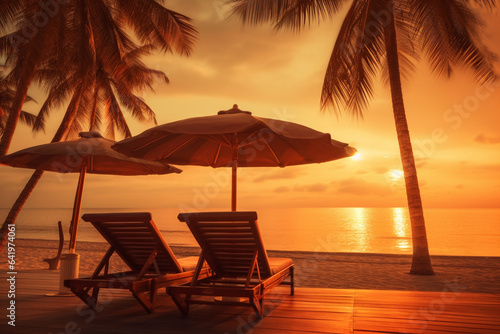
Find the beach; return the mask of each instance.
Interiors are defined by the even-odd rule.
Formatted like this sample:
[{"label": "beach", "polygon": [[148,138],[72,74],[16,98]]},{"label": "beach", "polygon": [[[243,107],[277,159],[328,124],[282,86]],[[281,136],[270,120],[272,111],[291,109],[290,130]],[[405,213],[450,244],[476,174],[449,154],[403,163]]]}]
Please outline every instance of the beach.
[{"label": "beach", "polygon": [[[411,255],[403,255],[363,253],[331,253],[278,251],[268,250],[268,256],[273,257],[289,257],[294,260],[296,271],[296,283],[298,287],[309,287],[343,289],[400,290],[411,291],[457,291],[475,293],[500,293],[500,257],[436,256],[430,256],[436,276],[420,276],[408,274],[411,266]],[[57,253],[58,241],[48,240],[17,239],[15,243],[16,268],[19,272],[33,270],[48,269],[48,264],[42,259],[54,257]],[[90,276],[109,246],[105,243],[97,242],[82,242],[77,242],[77,252],[80,256],[80,277]],[[177,257],[196,256],[200,253],[197,247],[187,247],[171,246],[173,251]],[[126,270],[120,259],[113,255],[111,266],[111,270]],[[5,248],[0,255],[0,267],[2,271],[7,269],[7,252]],[[67,253],[67,244],[64,245],[63,253]]]}]

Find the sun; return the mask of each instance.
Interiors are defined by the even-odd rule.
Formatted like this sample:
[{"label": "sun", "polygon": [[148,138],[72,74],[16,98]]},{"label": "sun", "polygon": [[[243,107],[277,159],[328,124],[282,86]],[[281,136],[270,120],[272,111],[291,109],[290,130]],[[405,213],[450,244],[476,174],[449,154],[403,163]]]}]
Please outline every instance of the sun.
[{"label": "sun", "polygon": [[400,179],[404,177],[404,175],[403,171],[396,169],[394,169],[389,172],[390,177],[392,180],[396,180]]},{"label": "sun", "polygon": [[361,159],[362,157],[360,153],[358,152],[357,152],[352,156],[351,157],[352,159],[357,161]]}]

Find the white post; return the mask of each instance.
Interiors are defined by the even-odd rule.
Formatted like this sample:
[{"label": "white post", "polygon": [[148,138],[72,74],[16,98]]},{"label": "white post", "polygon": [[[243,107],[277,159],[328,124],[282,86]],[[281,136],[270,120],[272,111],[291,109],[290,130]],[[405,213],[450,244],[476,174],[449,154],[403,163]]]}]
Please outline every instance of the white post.
[{"label": "white post", "polygon": [[72,294],[70,289],[64,286],[64,280],[78,278],[79,274],[79,254],[73,253],[66,254],[62,254],[61,257],[60,270],[59,295],[65,295]]}]

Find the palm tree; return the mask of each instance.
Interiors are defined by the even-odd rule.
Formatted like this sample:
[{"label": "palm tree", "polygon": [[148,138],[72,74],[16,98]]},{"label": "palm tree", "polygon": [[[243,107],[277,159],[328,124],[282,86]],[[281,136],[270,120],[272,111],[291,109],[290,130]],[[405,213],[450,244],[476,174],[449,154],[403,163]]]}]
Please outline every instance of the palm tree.
[{"label": "palm tree", "polygon": [[[59,10],[45,27],[52,25],[52,35],[38,33],[33,38],[17,44],[9,43],[26,28],[22,25],[15,31],[0,38],[0,54],[6,54],[12,68],[8,79],[17,84],[18,89],[12,109],[23,102],[30,83],[34,79],[48,87],[49,93],[34,125],[35,130],[43,130],[43,122],[49,113],[69,99],[70,104],[52,141],[65,140],[86,125],[91,129],[98,129],[103,124],[107,125],[107,135],[113,137],[116,130],[126,137],[130,135],[121,106],[130,111],[132,116],[140,120],[156,122],[154,113],[136,93],[152,87],[153,81],[159,78],[169,82],[163,72],[152,70],[141,62],[141,57],[156,49],[189,55],[196,37],[196,29],[189,24],[190,19],[183,15],[166,9],[153,0],[139,2],[121,0],[109,1],[73,1],[60,6]],[[6,238],[7,225],[12,224],[43,173],[42,171],[35,171],[11,209],[0,231],[2,248]],[[32,48],[42,52],[37,46],[44,43],[52,46],[51,51],[39,54],[34,65],[26,61],[28,55],[35,53]],[[126,28],[131,28],[136,34],[136,39],[145,44],[139,47],[126,32]],[[12,131],[15,123],[10,116],[5,129]],[[28,0],[24,11],[33,10],[37,7]],[[29,73],[25,80],[16,80],[24,71]],[[29,16],[16,7],[20,15]],[[4,26],[0,14],[0,29]],[[43,8],[43,2],[38,2],[39,7]],[[5,5],[0,2],[0,9]]]},{"label": "palm tree", "polygon": [[[165,52],[176,52],[183,55],[189,55],[196,39],[197,30],[189,23],[191,19],[181,14],[167,9],[155,0],[136,1],[118,0],[85,1],[81,0],[58,3],[48,0],[28,0],[20,1],[0,0],[0,32],[11,31],[0,37],[0,56],[7,55],[8,64],[13,68],[9,75],[16,88],[16,95],[12,102],[11,111],[6,122],[5,131],[0,141],[0,156],[5,155],[10,145],[29,87],[37,72],[46,66],[48,62],[55,61],[60,71],[67,71],[72,62],[81,60],[86,53],[78,54],[71,52],[77,49],[92,53],[92,49],[111,52],[101,54],[106,57],[111,70],[116,71],[123,53],[134,49],[134,42],[125,32],[128,28],[133,31],[140,43],[151,45]],[[94,62],[87,64],[92,66]],[[83,37],[92,39],[81,39]]]},{"label": "palm tree", "polygon": [[[414,62],[422,54],[426,55],[433,72],[450,77],[455,67],[460,66],[472,69],[477,80],[483,83],[495,78],[492,62],[492,55],[480,41],[482,24],[476,7],[492,9],[495,5],[495,0],[461,0],[439,1],[417,0],[354,0],[350,5],[335,43],[326,72],[321,95],[321,110],[331,107],[337,112],[345,109],[356,115],[361,115],[373,94],[373,81],[381,70],[389,80],[396,128],[405,179],[408,206],[412,230],[413,256],[410,274],[434,275],[429,254],[423,210],[413,152],[408,128],[401,84],[401,76],[411,70]],[[323,18],[331,18],[345,5],[351,2],[346,0],[232,0],[234,13],[245,23],[257,24],[265,22],[273,23],[276,29],[287,28],[298,31],[306,25]]]},{"label": "palm tree", "polygon": [[[140,121],[156,123],[155,113],[135,92],[141,92],[147,89],[151,89],[155,80],[161,80],[168,83],[168,79],[163,72],[150,69],[139,59],[153,50],[151,46],[142,46],[124,54],[121,61],[119,75],[107,72],[105,64],[100,60],[95,71],[89,72],[82,78],[83,73],[79,70],[74,72],[67,78],[51,78],[54,71],[47,70],[44,75],[45,81],[52,81],[52,87],[44,104],[41,108],[33,127],[35,131],[44,130],[44,124],[52,109],[63,104],[68,98],[67,94],[73,92],[74,99],[77,91],[83,90],[78,112],[74,114],[75,119],[69,123],[66,135],[62,139],[74,137],[81,131],[98,130],[102,132],[105,126],[105,138],[115,138],[115,133],[119,132],[122,137],[130,137],[131,133],[126,122],[121,105],[135,118]],[[73,91],[70,87],[79,87]]]}]

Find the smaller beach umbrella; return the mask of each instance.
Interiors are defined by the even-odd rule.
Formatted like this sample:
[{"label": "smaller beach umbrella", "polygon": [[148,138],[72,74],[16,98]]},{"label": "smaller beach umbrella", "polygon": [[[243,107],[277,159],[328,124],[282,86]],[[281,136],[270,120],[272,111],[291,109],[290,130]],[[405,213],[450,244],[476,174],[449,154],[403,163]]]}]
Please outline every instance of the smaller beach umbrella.
[{"label": "smaller beach umbrella", "polygon": [[96,132],[82,132],[78,140],[50,143],[24,149],[0,158],[0,163],[11,166],[64,173],[80,173],[73,209],[71,224],[70,252],[74,253],[84,182],[86,173],[117,175],[141,175],[158,174],[181,173],[180,169],[169,165],[157,162],[128,157],[110,148],[116,142],[105,138]]},{"label": "smaller beach umbrella", "polygon": [[113,148],[127,155],[139,158],[180,165],[193,165],[217,167],[232,167],[232,184],[231,207],[232,211],[236,211],[236,181],[237,167],[283,167],[297,165],[326,162],[351,156],[357,153],[356,149],[345,143],[332,139],[330,134],[320,132],[299,124],[285,121],[254,116],[248,111],[242,111],[235,104],[232,109],[219,111],[218,115],[190,118],[165,124],[149,129],[138,135],[121,141],[115,144]]}]

